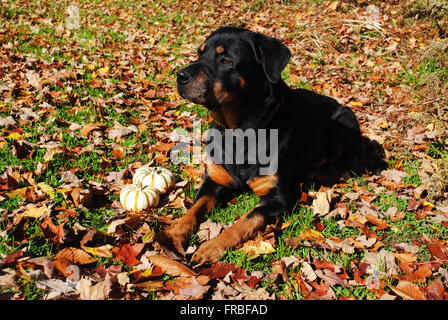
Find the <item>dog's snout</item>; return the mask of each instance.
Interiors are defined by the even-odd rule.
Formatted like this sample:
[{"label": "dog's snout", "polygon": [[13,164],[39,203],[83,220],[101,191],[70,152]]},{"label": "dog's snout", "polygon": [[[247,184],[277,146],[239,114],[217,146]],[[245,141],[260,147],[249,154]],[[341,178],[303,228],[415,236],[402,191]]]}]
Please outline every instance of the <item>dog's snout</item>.
[{"label": "dog's snout", "polygon": [[183,69],[177,72],[177,78],[178,82],[182,83],[183,84],[187,83],[191,80],[192,76],[191,75],[187,70]]}]

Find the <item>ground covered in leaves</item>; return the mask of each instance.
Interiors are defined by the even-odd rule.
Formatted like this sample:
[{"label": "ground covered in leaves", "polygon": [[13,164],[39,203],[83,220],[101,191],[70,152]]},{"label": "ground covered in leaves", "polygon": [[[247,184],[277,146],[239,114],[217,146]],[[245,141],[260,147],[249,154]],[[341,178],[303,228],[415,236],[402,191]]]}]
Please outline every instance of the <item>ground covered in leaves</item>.
[{"label": "ground covered in leaves", "polygon": [[[447,8],[443,1],[194,1],[21,1],[1,0],[0,15],[0,298],[10,299],[448,299],[448,279],[447,124],[448,109]],[[254,239],[229,252],[216,264],[192,271],[184,260],[176,260],[154,240],[154,235],[186,211],[203,176],[203,165],[170,163],[169,151],[179,140],[193,134],[192,124],[200,120],[205,131],[209,117],[207,111],[180,98],[175,89],[175,71],[196,57],[196,49],[215,27],[231,24],[277,37],[292,50],[292,58],[282,76],[292,87],[301,87],[334,97],[357,113],[364,135],[384,146],[388,169],[356,175],[348,174],[345,180],[328,187],[310,186],[301,196],[294,211]],[[143,164],[165,166],[176,173],[177,184],[162,200],[159,207],[137,214],[123,210],[117,198],[121,187],[130,182],[134,171]],[[202,242],[215,236],[258,202],[254,195],[242,194],[230,202],[228,208],[214,211],[190,242],[190,254]]]}]

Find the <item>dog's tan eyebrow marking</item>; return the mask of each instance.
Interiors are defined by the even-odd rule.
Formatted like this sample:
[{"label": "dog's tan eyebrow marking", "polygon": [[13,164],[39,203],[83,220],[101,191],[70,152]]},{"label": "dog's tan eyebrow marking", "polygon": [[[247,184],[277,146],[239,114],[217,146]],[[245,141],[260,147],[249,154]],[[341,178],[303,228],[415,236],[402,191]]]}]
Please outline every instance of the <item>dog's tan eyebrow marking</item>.
[{"label": "dog's tan eyebrow marking", "polygon": [[216,48],[216,53],[219,54],[223,53],[225,50],[225,48],[221,45]]},{"label": "dog's tan eyebrow marking", "polygon": [[240,86],[241,88],[245,88],[246,84],[245,80],[244,78],[240,76],[239,78],[238,76],[239,83],[240,81]]}]

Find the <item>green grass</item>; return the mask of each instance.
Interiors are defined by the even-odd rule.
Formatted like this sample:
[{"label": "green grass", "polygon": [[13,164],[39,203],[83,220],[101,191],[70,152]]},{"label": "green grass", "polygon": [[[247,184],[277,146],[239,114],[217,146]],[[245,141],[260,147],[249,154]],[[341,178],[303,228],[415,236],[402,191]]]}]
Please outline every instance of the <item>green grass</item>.
[{"label": "green grass", "polygon": [[[13,165],[20,172],[34,172],[39,162],[46,167],[41,174],[32,176],[37,182],[44,182],[55,189],[62,186],[61,173],[70,169],[81,180],[84,189],[91,180],[102,183],[109,172],[121,170],[138,161],[145,163],[157,156],[147,149],[159,141],[157,133],[160,125],[151,123],[150,119],[154,114],[153,106],[142,103],[139,98],[148,89],[156,89],[156,96],[149,103],[174,103],[177,115],[188,111],[204,120],[210,116],[207,109],[160,93],[162,86],[175,90],[175,71],[195,55],[194,50],[205,38],[210,21],[201,15],[187,14],[176,9],[162,10],[160,5],[175,9],[176,1],[151,2],[125,1],[103,3],[99,1],[80,1],[81,27],[69,32],[60,28],[65,18],[64,8],[72,2],[30,1],[22,6],[9,0],[3,1],[0,10],[0,27],[13,33],[2,44],[14,43],[12,51],[30,61],[27,68],[39,72],[44,68],[74,71],[75,79],[62,79],[64,87],[54,83],[46,84],[47,92],[26,87],[26,78],[11,94],[0,103],[1,117],[8,117],[12,112],[20,114],[20,106],[31,106],[41,117],[35,121],[20,122],[16,128],[1,128],[3,138],[16,129],[31,135],[25,139],[32,144],[38,144],[43,135],[57,135],[62,152],[45,161],[47,149],[43,146],[35,147],[31,158],[19,159],[14,152],[13,140],[5,138],[6,144],[0,150],[0,174]],[[311,50],[307,45],[309,27],[300,23],[292,28],[289,20],[277,21],[287,41],[304,43],[293,48],[300,64],[289,63],[282,73],[283,79],[294,88],[312,89],[315,81],[343,84],[351,77],[353,95],[374,72],[362,64],[368,60],[377,67],[376,56],[381,55],[386,64],[397,60],[401,65],[397,72],[386,72],[381,80],[372,80],[373,90],[365,90],[375,98],[383,98],[391,87],[408,86],[414,89],[424,86],[431,87],[434,77],[446,84],[448,73],[445,52],[430,55],[414,64],[408,64],[407,56],[386,52],[382,43],[390,34],[364,28],[353,28],[352,35],[341,43],[341,31],[334,32],[334,26],[328,25],[328,34],[321,34],[324,45]],[[286,240],[296,237],[307,228],[316,229],[316,221],[324,226],[321,232],[325,238],[336,237],[343,239],[363,234],[359,228],[352,226],[341,226],[341,217],[319,219],[307,203],[298,205],[284,216],[284,221],[293,221],[288,227],[276,233],[275,252],[249,260],[243,251],[229,250],[221,259],[252,271],[260,270],[270,274],[273,261],[292,256],[302,259],[324,259],[344,267],[350,273],[352,262],[363,259],[365,250],[357,250],[352,254],[323,249],[316,246],[289,247]],[[422,234],[443,239],[448,238],[448,228],[419,217],[408,207],[411,195],[403,196],[391,190],[376,193],[377,198],[372,202],[382,216],[393,206],[405,214],[403,219],[395,222],[385,217],[390,228],[381,231],[369,224],[369,228],[381,236],[387,250],[395,250],[394,244],[419,240]],[[60,248],[44,240],[40,226],[42,219],[25,218],[0,236],[0,254],[4,255],[26,248],[30,256],[53,256]],[[76,208],[77,216],[66,220],[55,218],[56,210],[51,213],[56,224],[65,223],[66,232],[77,223],[104,233],[110,221],[116,214],[109,205],[119,199],[117,194],[109,193],[104,196],[94,196],[94,207]],[[256,206],[260,198],[250,193],[243,193],[226,207],[214,210],[206,217],[218,223],[229,224]],[[406,189],[422,185],[419,171],[422,163],[408,151],[389,163],[391,168],[402,160],[400,169],[409,175],[403,179]],[[145,130],[111,141],[106,133],[117,122],[126,127],[141,120],[148,126]],[[7,229],[10,220],[5,218],[28,202],[22,197],[6,198],[1,203],[0,230]],[[278,287],[268,281],[262,281],[261,286],[292,299],[304,298],[291,281]],[[337,285],[332,287],[338,297],[376,298],[372,292],[361,286],[346,288]],[[448,160],[448,151],[445,140],[430,141],[425,152],[427,157],[442,161]],[[99,136],[81,137],[79,129],[72,133],[68,128],[72,122],[82,126],[92,123],[103,123],[106,127]],[[340,191],[355,192],[355,186],[375,193],[367,176],[353,176]],[[45,291],[36,288],[33,281],[20,279],[21,291],[26,299],[41,299]],[[268,7],[262,0],[241,3],[241,11],[252,19]],[[56,193],[51,207],[70,207],[71,203],[64,194]],[[293,1],[283,1],[268,6],[273,13],[286,5],[289,10],[298,8]],[[115,159],[110,146],[114,143],[123,147],[127,155],[121,160]],[[157,211],[155,216],[184,214],[185,210],[164,208]],[[183,180],[189,178],[180,166],[169,163],[168,167]],[[341,3],[337,12],[343,15],[359,5]],[[423,244],[418,254],[419,261],[429,261],[429,252]],[[196,184],[192,181],[185,194],[189,199],[195,196]],[[107,265],[121,263],[112,258],[100,258],[98,264]],[[121,92],[125,103],[105,102]],[[232,19],[226,22],[243,26],[254,22]],[[43,100],[54,108],[48,112],[40,113]],[[310,11],[320,7],[325,1],[310,1]],[[107,64],[111,67],[107,75],[99,75],[98,70]],[[346,202],[347,208],[354,213],[357,209],[356,201]],[[390,23],[395,28],[402,28],[400,23],[392,14]],[[301,270],[298,266],[287,271],[291,279]],[[207,12],[212,16],[220,9],[207,4]],[[140,78],[139,71],[145,71],[144,81],[152,82],[147,89]],[[158,232],[161,226],[155,218],[149,226]],[[342,97],[352,96],[352,92],[343,92],[344,86],[338,86]],[[335,62],[333,49],[344,55]],[[91,147],[95,150],[77,154],[77,150]],[[106,170],[101,167],[105,160],[112,163]],[[372,50],[372,54],[363,54],[364,45]],[[92,81],[100,83],[100,88],[91,87]],[[20,188],[30,185],[22,178]],[[62,94],[57,99],[50,96],[54,92]],[[189,244],[199,244],[195,235]],[[128,36],[136,34],[134,41],[127,41]],[[204,122],[201,127],[203,133],[209,126]],[[9,81],[0,80],[0,85],[9,85]],[[171,276],[165,276],[162,280],[176,280]],[[72,102],[66,95],[77,98],[77,102]],[[200,26],[195,28],[193,37],[190,25]],[[409,27],[412,19],[402,22]],[[424,95],[415,99],[423,102]],[[51,24],[43,21],[51,17]],[[160,64],[166,64],[161,72]]]}]

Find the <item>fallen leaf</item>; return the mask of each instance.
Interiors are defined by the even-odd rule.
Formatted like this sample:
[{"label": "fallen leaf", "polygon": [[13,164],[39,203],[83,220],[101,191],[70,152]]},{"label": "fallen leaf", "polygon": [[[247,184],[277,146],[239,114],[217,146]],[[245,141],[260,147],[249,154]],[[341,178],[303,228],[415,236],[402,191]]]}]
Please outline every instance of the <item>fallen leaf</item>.
[{"label": "fallen leaf", "polygon": [[321,242],[326,240],[325,239],[324,235],[320,232],[316,230],[312,229],[308,227],[305,227],[306,230],[300,233],[298,237],[299,239],[303,241],[307,240],[312,241],[317,241]]},{"label": "fallen leaf", "polygon": [[127,243],[117,247],[112,248],[113,253],[117,256],[117,258],[126,264],[132,266],[140,264],[141,262],[140,260],[136,258],[137,256],[143,248],[144,244],[136,244],[132,246],[131,244]]},{"label": "fallen leaf", "polygon": [[381,175],[384,179],[394,183],[395,184],[400,184],[400,183],[402,179],[403,178],[407,176],[407,173],[394,169],[391,169],[387,170],[383,170],[381,173]]},{"label": "fallen leaf", "polygon": [[210,267],[203,267],[198,270],[199,273],[210,277],[211,278],[224,278],[229,272],[233,272],[237,269],[237,265],[222,261],[211,265]]},{"label": "fallen leaf", "polygon": [[407,281],[401,280],[397,285],[396,287],[392,286],[389,286],[395,293],[401,297],[406,300],[427,300],[426,296],[419,290],[418,286],[412,283]]},{"label": "fallen leaf", "polygon": [[328,214],[330,211],[331,196],[333,192],[331,189],[323,192],[317,192],[316,195],[316,199],[313,200],[312,205],[313,212],[318,215],[321,216]]},{"label": "fallen leaf", "polygon": [[189,286],[185,288],[179,288],[179,295],[180,295],[188,299],[189,298],[198,299],[202,298],[205,293],[209,290],[210,286],[206,286],[201,284],[197,279],[193,279],[193,280]]},{"label": "fallen leaf", "polygon": [[317,276],[311,266],[308,262],[303,261],[301,264],[301,268],[300,271],[306,281],[310,283],[315,280],[316,280]]},{"label": "fallen leaf", "polygon": [[428,287],[427,295],[429,300],[442,300],[444,299],[444,295],[445,289],[441,280],[439,279],[441,278],[436,278],[435,280],[431,282],[431,283]]},{"label": "fallen leaf", "polygon": [[46,240],[51,242],[54,243],[60,243],[60,244],[64,243],[63,238],[64,240],[65,234],[63,227],[64,223],[60,223],[59,225],[54,225],[50,218],[46,217],[45,218],[44,222],[40,225],[40,228]]},{"label": "fallen leaf", "polygon": [[105,280],[94,285],[92,285],[92,281],[84,277],[79,280],[76,286],[77,291],[80,293],[80,300],[103,300],[107,299],[111,290],[112,283],[109,277],[106,276],[106,280]]},{"label": "fallen leaf", "polygon": [[44,205],[39,206],[41,207],[37,207],[33,205],[34,206],[28,207],[21,215],[23,216],[21,217],[37,218],[35,219],[39,218],[50,215],[49,214],[49,209]]},{"label": "fallen leaf", "polygon": [[81,245],[81,248],[86,252],[94,256],[101,257],[112,257],[113,255],[112,250],[111,252],[112,246],[113,245],[108,244],[97,247],[87,247],[83,245]]},{"label": "fallen leaf", "polygon": [[181,276],[185,277],[197,275],[196,273],[184,265],[178,262],[164,256],[158,255],[153,255],[148,258],[151,263],[161,268],[162,269],[164,273],[174,276]]},{"label": "fallen leaf", "polygon": [[97,261],[97,260],[81,249],[72,247],[70,248],[66,248],[58,252],[55,256],[55,260],[64,259],[66,259],[76,264],[80,264],[83,265],[93,263]]},{"label": "fallen leaf", "polygon": [[105,128],[103,127],[107,126],[101,123],[92,123],[85,125],[81,130],[80,132],[81,136],[86,137],[87,137],[90,132],[101,128]]},{"label": "fallen leaf", "polygon": [[366,216],[366,219],[371,223],[376,225],[377,226],[377,230],[381,230],[391,227],[383,220],[379,219],[374,216],[370,214]]},{"label": "fallen leaf", "polygon": [[258,238],[254,240],[250,240],[244,243],[242,248],[238,250],[241,251],[245,252],[249,260],[250,260],[254,259],[258,257],[262,254],[270,254],[275,252],[275,249],[271,243],[267,241],[263,241],[261,237]]},{"label": "fallen leaf", "polygon": [[394,257],[398,259],[401,263],[408,264],[412,264],[416,262],[417,262],[417,258],[413,253],[407,252],[404,252],[400,253],[393,253]]}]

